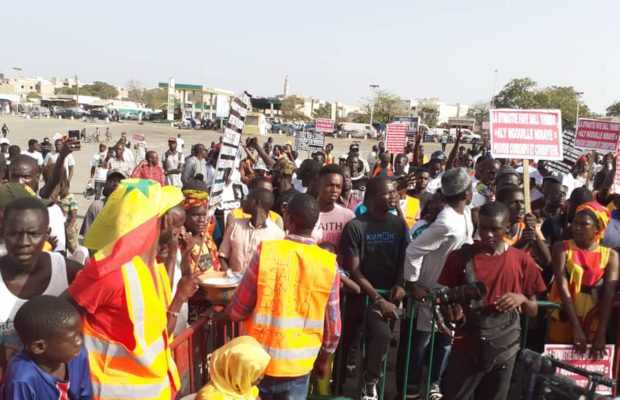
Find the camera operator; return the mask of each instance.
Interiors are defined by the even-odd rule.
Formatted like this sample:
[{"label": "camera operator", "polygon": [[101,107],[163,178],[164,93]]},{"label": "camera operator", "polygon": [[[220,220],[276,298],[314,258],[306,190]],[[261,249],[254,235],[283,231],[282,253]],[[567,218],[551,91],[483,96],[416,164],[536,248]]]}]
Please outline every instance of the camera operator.
[{"label": "camera operator", "polygon": [[455,287],[478,281],[486,286],[486,293],[481,303],[466,305],[464,311],[459,304],[450,306],[450,319],[465,324],[458,330],[442,384],[443,397],[453,400],[467,400],[473,397],[477,400],[504,400],[508,393],[511,376],[520,342],[520,311],[527,316],[534,316],[537,312],[536,295],[545,291],[546,287],[533,259],[524,251],[510,247],[503,239],[510,229],[508,208],[500,202],[489,202],[480,208],[478,227],[480,242],[453,252],[448,256],[439,280],[440,284],[450,287]]},{"label": "camera operator", "polygon": [[[452,251],[460,248],[463,244],[472,242],[473,228],[470,211],[467,205],[472,199],[472,188],[469,176],[463,167],[446,171],[441,177],[441,190],[446,199],[447,204],[427,230],[421,235],[411,242],[406,251],[405,268],[405,278],[410,281],[415,299],[416,322],[411,351],[411,366],[409,370],[408,384],[412,395],[418,395],[420,387],[422,366],[424,365],[425,355],[431,339],[432,315],[430,304],[426,300],[431,290],[439,288],[437,282],[448,254]],[[440,378],[445,368],[450,349],[450,341],[444,337],[436,336],[430,394],[434,397],[440,397]],[[401,381],[405,364],[406,352],[398,352],[396,380],[398,390],[402,390],[403,385]],[[404,345],[409,333],[408,324],[402,324],[400,340]]]}]

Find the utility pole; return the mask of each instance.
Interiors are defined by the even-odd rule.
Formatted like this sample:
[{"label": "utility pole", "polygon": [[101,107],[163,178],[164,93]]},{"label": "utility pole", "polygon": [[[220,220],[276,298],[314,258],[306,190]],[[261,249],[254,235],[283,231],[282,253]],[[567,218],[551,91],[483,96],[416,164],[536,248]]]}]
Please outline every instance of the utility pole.
[{"label": "utility pole", "polygon": [[370,124],[372,127],[373,122],[374,106],[376,94],[375,90],[380,87],[379,86],[378,84],[370,84],[369,86],[371,90],[372,94],[371,104],[370,111]]},{"label": "utility pole", "polygon": [[575,92],[576,96],[577,104],[576,114],[575,127],[575,132],[577,131],[579,116],[580,109],[581,97],[584,93],[585,92]]},{"label": "utility pole", "polygon": [[76,73],[75,77],[76,87],[76,106],[79,111],[79,88],[78,77]]}]

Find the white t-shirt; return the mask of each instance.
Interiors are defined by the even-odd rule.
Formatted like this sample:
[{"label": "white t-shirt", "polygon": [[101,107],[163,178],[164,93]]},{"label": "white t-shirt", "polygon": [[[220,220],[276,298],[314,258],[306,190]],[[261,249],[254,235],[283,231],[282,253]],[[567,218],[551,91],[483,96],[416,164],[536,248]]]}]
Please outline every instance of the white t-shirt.
[{"label": "white t-shirt", "polygon": [[52,205],[48,207],[49,219],[49,226],[51,230],[50,234],[54,236],[58,239],[58,245],[52,250],[57,251],[66,251],[66,242],[65,223],[66,219],[62,211],[61,207],[56,204],[52,204]]},{"label": "white t-shirt", "polygon": [[[8,289],[0,276],[0,304],[3,304],[0,308],[0,344],[15,349],[19,349],[22,345],[14,326],[14,318],[17,312],[28,300],[17,297]],[[45,252],[40,256],[44,257],[47,253],[51,259],[51,276],[47,288],[40,294],[45,295],[58,296],[68,289],[68,281],[66,264],[63,256],[57,253],[51,253]]]},{"label": "white t-shirt", "polygon": [[43,157],[41,153],[37,151],[31,152],[27,151],[29,150],[25,150],[20,153],[31,157],[36,160],[37,160],[37,162],[40,167],[43,166]]},{"label": "white t-shirt", "polygon": [[106,153],[95,153],[91,160],[91,167],[95,167],[95,176],[94,178],[96,182],[105,182],[107,179],[107,174],[108,170],[105,163]]},{"label": "white t-shirt", "polygon": [[429,193],[433,194],[437,192],[437,190],[441,188],[441,178],[443,174],[444,173],[440,173],[436,178],[430,180],[428,184],[426,189]]},{"label": "white t-shirt", "polygon": [[180,151],[183,155],[184,151],[184,147],[185,143],[183,139],[179,137],[176,138],[177,146],[177,151]]},{"label": "white t-shirt", "polygon": [[124,150],[123,156],[123,160],[129,164],[131,168],[134,168],[136,165],[135,161],[135,157],[133,153],[130,149],[126,148]]},{"label": "white t-shirt", "polygon": [[[43,165],[46,166],[50,164],[55,164],[57,161],[59,157],[59,152],[54,151],[47,154],[43,162]],[[64,163],[64,169],[68,175],[69,167],[74,167],[76,163],[72,153],[70,154],[65,158]]]}]

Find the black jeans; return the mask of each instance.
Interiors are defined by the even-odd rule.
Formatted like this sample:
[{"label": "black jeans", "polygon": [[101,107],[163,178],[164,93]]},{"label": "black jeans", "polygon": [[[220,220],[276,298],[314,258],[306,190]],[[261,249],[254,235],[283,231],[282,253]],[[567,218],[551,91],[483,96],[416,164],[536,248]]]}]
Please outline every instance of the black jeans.
[{"label": "black jeans", "polygon": [[504,362],[485,369],[466,354],[453,351],[450,356],[445,374],[442,381],[442,391],[444,399],[457,400],[469,400],[473,398],[477,400],[505,400],[509,391],[512,373],[516,359],[516,355]]},{"label": "black jeans", "polygon": [[[342,360],[346,360],[351,346],[355,340],[357,331],[359,327],[363,322],[364,312],[366,312],[366,325],[364,331],[364,335],[366,350],[366,355],[364,369],[367,379],[378,379],[381,374],[382,363],[388,352],[392,335],[387,321],[383,319],[379,312],[378,306],[371,303],[366,309],[364,301],[365,296],[349,295],[346,300],[342,337]],[[340,374],[343,383],[346,376],[346,361],[340,362]]]},{"label": "black jeans", "polygon": [[101,182],[95,181],[94,185],[95,193],[95,200],[96,200],[100,199],[102,195],[102,191],[105,185],[105,182]]}]

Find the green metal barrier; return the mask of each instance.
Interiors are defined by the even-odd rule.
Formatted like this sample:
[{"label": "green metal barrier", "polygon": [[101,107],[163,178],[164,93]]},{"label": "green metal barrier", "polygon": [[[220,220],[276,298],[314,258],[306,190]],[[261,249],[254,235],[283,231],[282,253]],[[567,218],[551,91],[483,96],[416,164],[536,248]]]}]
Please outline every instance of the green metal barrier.
[{"label": "green metal barrier", "polygon": [[[545,342],[549,334],[550,325],[551,321],[551,311],[560,308],[560,304],[554,302],[546,301],[537,301],[538,309],[539,314],[543,310],[547,313],[545,317]],[[529,318],[525,318],[522,324],[521,345],[522,348],[526,348],[529,326]]]}]

